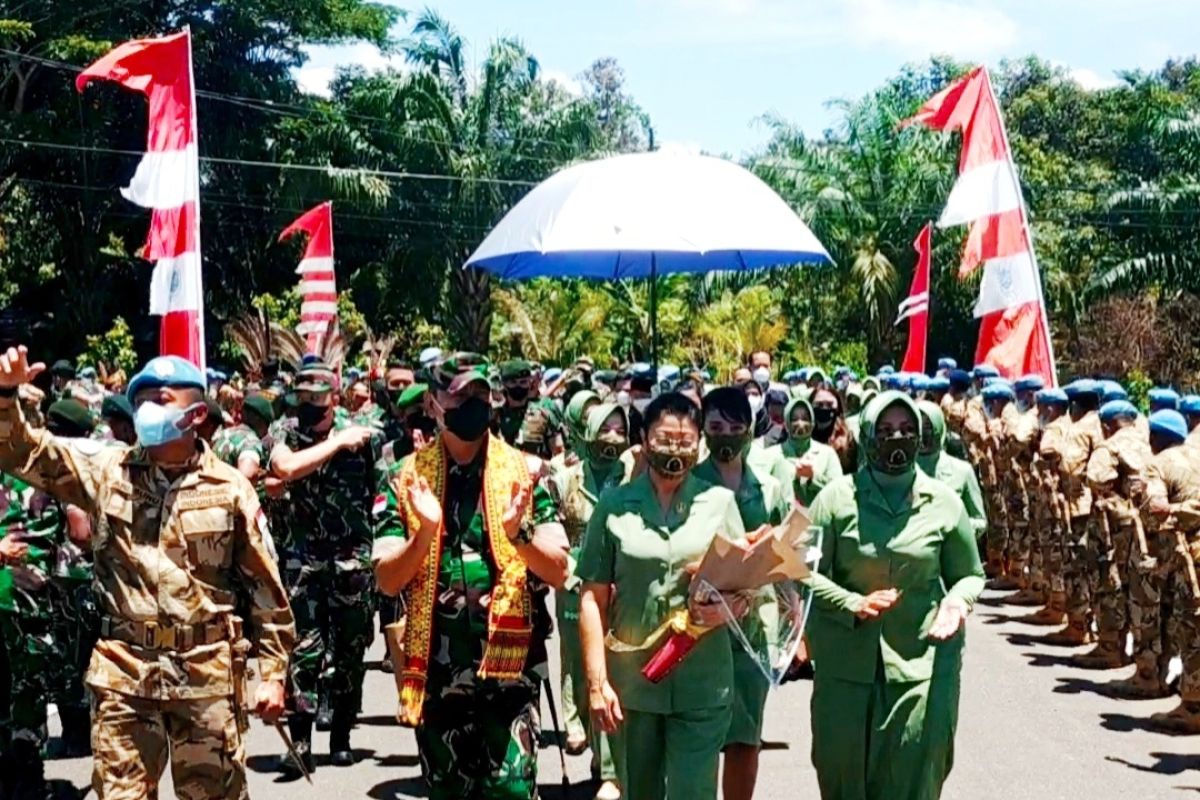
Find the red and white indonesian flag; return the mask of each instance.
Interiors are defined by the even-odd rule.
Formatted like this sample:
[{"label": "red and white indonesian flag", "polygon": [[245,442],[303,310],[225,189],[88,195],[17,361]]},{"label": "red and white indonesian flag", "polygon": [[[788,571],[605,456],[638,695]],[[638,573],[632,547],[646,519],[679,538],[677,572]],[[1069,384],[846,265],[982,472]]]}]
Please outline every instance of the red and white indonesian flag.
[{"label": "red and white indonesian flag", "polygon": [[332,203],[328,200],[304,213],[280,234],[280,242],[300,232],[309,234],[305,254],[296,271],[300,275],[301,317],[297,332],[307,337],[307,347],[312,353],[317,350],[321,338],[328,333],[331,322],[337,319],[337,296],[334,267],[332,221]]},{"label": "red and white indonesian flag", "polygon": [[901,371],[912,373],[925,373],[925,367],[929,321],[931,254],[931,242],[932,224],[926,224],[913,244],[918,254],[918,259],[908,297],[900,303],[896,326],[907,319],[909,323],[909,336]]},{"label": "red and white indonesian flag", "polygon": [[162,315],[160,330],[160,354],[181,356],[204,368],[203,301],[200,247],[198,137],[190,33],[186,31],[161,38],[125,42],[85,69],[76,79],[76,88],[81,93],[92,80],[108,80],[145,95],[150,109],[146,151],[131,180],[120,192],[127,200],[152,210],[149,237],[140,255],[156,263],[151,280],[150,314]]},{"label": "red and white indonesian flag", "polygon": [[998,104],[986,68],[978,67],[927,101],[916,115],[902,124],[922,123],[939,131],[962,131],[963,141],[958,177],[937,226],[970,225],[959,276],[968,276],[982,265],[984,271],[974,315],[981,320],[975,363],[989,363],[1009,378],[1038,373],[1052,386],[1057,381],[1042,290],[1019,184]]}]

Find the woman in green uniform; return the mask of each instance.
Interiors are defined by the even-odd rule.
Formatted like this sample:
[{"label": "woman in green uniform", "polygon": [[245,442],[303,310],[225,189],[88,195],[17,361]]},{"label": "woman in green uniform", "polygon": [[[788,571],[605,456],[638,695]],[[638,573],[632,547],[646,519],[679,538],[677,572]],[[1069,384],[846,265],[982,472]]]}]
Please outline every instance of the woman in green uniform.
[{"label": "woman in green uniform", "polygon": [[827,445],[812,439],[814,412],[809,400],[799,397],[792,400],[786,408],[784,417],[788,432],[788,438],[779,448],[792,467],[795,498],[808,507],[824,487],[843,474],[838,454]]},{"label": "woman in green uniform", "polygon": [[960,497],[970,518],[977,537],[983,536],[987,528],[987,518],[980,485],[974,470],[968,463],[945,452],[946,426],[943,412],[937,404],[928,400],[921,400],[918,405],[922,418],[922,439],[917,463],[925,473],[947,485]]},{"label": "woman in green uniform", "polygon": [[[710,455],[692,472],[695,477],[713,485],[722,486],[734,492],[744,528],[749,531],[781,523],[791,505],[779,482],[767,472],[746,462],[753,432],[751,407],[744,393],[736,388],[726,387],[713,390],[703,400],[704,435]],[[722,783],[724,800],[748,800],[752,797],[757,778],[764,708],[770,684],[755,661],[732,636],[734,685],[732,717],[724,748],[725,762]],[[759,610],[743,627],[750,641],[763,645],[776,616],[774,602],[764,602]],[[765,599],[772,600],[773,594],[768,591]]]},{"label": "woman in green uniform", "polygon": [[[577,563],[584,531],[600,497],[607,489],[620,483],[624,472],[619,456],[629,445],[627,412],[616,404],[590,405],[584,428],[573,437],[578,451],[578,459],[553,469],[551,477],[571,549],[572,564]],[[585,675],[579,636],[580,579],[574,573],[556,595],[562,677],[562,704],[568,728],[568,750],[577,755],[590,744],[593,752],[593,771],[602,782],[596,797],[600,800],[614,800],[620,796],[616,783],[617,777],[608,736],[594,727],[589,718]],[[573,730],[572,719],[580,731]]]},{"label": "woman in green uniform", "polygon": [[[627,800],[711,800],[717,796],[718,759],[729,729],[733,691],[732,648],[718,609],[689,601],[690,569],[701,558],[718,532],[733,539],[743,537],[744,529],[734,493],[692,476],[700,443],[701,411],[692,401],[674,392],[652,400],[645,412],[645,456],[650,468],[637,478],[602,495],[589,521],[577,571],[583,582],[580,625],[592,720],[603,731],[617,733],[613,745],[621,788]],[[670,623],[690,616],[694,623],[712,627],[673,670],[657,683],[645,679],[641,669],[670,637]]]},{"label": "woman in green uniform", "polygon": [[816,601],[808,630],[815,670],[812,704],[813,761],[824,800],[935,800],[951,768],[958,707],[964,620],[985,584],[972,524],[957,494],[916,467],[921,427],[918,409],[906,395],[889,390],[864,410],[862,433],[865,467],[832,483],[816,498],[810,517],[824,532],[821,570],[810,579]]}]

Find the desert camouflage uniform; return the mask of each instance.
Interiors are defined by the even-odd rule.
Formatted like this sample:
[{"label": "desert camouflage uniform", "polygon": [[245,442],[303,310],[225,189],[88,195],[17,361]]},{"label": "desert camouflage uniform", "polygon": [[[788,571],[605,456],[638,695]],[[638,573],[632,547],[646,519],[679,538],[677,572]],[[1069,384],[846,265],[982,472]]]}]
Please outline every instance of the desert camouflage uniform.
[{"label": "desert camouflage uniform", "polygon": [[[285,510],[285,528],[279,545],[281,570],[296,621],[297,639],[290,664],[291,700],[295,712],[316,715],[321,691],[328,692],[331,706],[359,710],[365,670],[364,655],[373,637],[373,578],[370,559],[374,533],[371,511],[378,484],[376,469],[380,444],[377,437],[358,451],[341,451],[315,472],[289,484],[290,501]],[[318,439],[300,430],[293,419],[285,418],[272,425],[271,434],[275,442],[297,452],[354,423],[355,416],[337,415],[330,431]]]},{"label": "desert camouflage uniform", "polygon": [[[1025,572],[1032,562],[1035,517],[1033,508],[1032,461],[1038,438],[1038,412],[1035,406],[1022,413],[1014,404],[1009,404],[1003,417],[1003,437],[1001,446],[1002,484],[1006,504],[1008,521],[1008,540],[1005,552],[1006,574],[1025,585]],[[1029,584],[1032,589],[1040,590],[1045,587],[1040,567],[1030,572]]]},{"label": "desert camouflage uniform", "polygon": [[1101,645],[1123,655],[1125,638],[1130,626],[1129,604],[1130,576],[1143,556],[1138,549],[1135,516],[1138,512],[1133,497],[1133,487],[1141,483],[1152,457],[1148,440],[1134,425],[1117,430],[1094,450],[1087,465],[1087,479],[1096,499],[1088,541],[1089,563],[1097,563],[1099,569],[1090,586]]},{"label": "desert camouflage uniform", "polygon": [[1146,490],[1147,500],[1157,497],[1167,500],[1177,512],[1165,517],[1146,514],[1145,519],[1153,553],[1159,559],[1157,569],[1143,571],[1132,588],[1131,618],[1138,676],[1156,679],[1164,683],[1170,658],[1177,653],[1184,663],[1178,691],[1184,702],[1200,702],[1200,619],[1195,615],[1198,604],[1192,595],[1186,563],[1176,549],[1176,531],[1183,529],[1194,552],[1200,523],[1200,472],[1197,468],[1197,452],[1186,446],[1177,446],[1165,450],[1154,456],[1147,471]]},{"label": "desert camouflage uniform", "polygon": [[[481,680],[476,675],[487,637],[488,605],[496,577],[483,512],[483,457],[469,465],[449,464],[443,506],[445,528],[434,618],[432,659],[429,663],[422,723],[415,731],[422,767],[432,800],[526,800],[537,796],[537,743],[541,684],[548,676],[546,643],[551,623],[541,598],[547,589],[530,573],[529,586],[535,604],[534,627],[523,677],[514,681]],[[393,482],[388,483],[376,515],[380,540],[407,536]],[[531,504],[533,525],[559,521],[557,507],[544,477],[535,486]]]},{"label": "desert camouflage uniform", "polygon": [[[246,723],[244,697],[246,655],[254,643],[263,680],[283,680],[293,636],[291,614],[275,567],[261,542],[265,523],[251,485],[204,446],[195,464],[173,479],[152,464],[141,448],[106,447],[88,440],[61,440],[26,425],[13,399],[0,397],[0,467],[84,510],[93,518],[94,590],[101,617],[101,636],[92,654],[86,680],[92,692],[94,769],[93,788],[100,799],[145,797],[157,785],[170,751],[176,795],[184,800],[247,797],[242,739]],[[249,596],[248,636],[234,613],[238,592]]]},{"label": "desert camouflage uniform", "polygon": [[1005,574],[1004,559],[1009,539],[1008,505],[1006,491],[1010,470],[1004,460],[1004,417],[987,419],[984,435],[976,440],[982,471],[982,483],[989,526],[986,538],[987,561],[1000,574]]},{"label": "desert camouflage uniform", "polygon": [[1038,488],[1037,499],[1034,505],[1036,522],[1035,526],[1037,549],[1040,553],[1041,572],[1052,596],[1065,595],[1065,559],[1070,519],[1059,468],[1061,453],[1054,450],[1056,443],[1064,442],[1065,430],[1070,424],[1070,418],[1064,415],[1049,423],[1042,432],[1037,443],[1034,471]]}]

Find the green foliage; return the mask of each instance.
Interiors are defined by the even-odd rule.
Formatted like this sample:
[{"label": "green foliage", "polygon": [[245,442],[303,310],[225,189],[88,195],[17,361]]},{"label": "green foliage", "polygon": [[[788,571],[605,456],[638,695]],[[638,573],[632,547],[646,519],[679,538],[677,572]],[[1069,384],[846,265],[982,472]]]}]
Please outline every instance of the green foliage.
[{"label": "green foliage", "polygon": [[90,366],[97,368],[103,363],[110,371],[118,367],[125,371],[127,375],[132,375],[137,370],[138,360],[134,339],[129,326],[123,318],[118,317],[104,334],[86,336],[86,348],[79,356],[78,361],[81,366]]},{"label": "green foliage", "polygon": [[1125,378],[1124,385],[1132,402],[1144,413],[1149,412],[1149,392],[1155,385],[1153,380],[1139,368],[1132,368]]}]

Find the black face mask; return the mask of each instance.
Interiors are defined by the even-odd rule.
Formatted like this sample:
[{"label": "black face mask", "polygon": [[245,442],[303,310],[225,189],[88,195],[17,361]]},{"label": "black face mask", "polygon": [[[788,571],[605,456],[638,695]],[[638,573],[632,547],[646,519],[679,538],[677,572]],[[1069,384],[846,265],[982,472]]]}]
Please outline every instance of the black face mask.
[{"label": "black face mask", "polygon": [[491,420],[491,408],[487,401],[477,397],[471,397],[455,408],[445,410],[443,416],[444,425],[446,430],[463,441],[470,442],[478,440],[486,434]]},{"label": "black face mask", "polygon": [[815,427],[819,429],[825,429],[831,427],[834,423],[837,417],[837,413],[836,409],[828,408],[822,408],[818,407],[814,411]]},{"label": "black face mask", "polygon": [[417,413],[408,417],[406,423],[409,430],[419,430],[428,438],[436,434],[437,430],[437,424],[433,419],[423,413]]},{"label": "black face mask", "polygon": [[528,387],[518,386],[505,387],[505,392],[508,398],[517,403],[522,403],[528,398],[530,391]]},{"label": "black face mask", "polygon": [[890,475],[900,475],[911,469],[915,461],[918,449],[918,440],[916,436],[898,434],[891,437],[879,440],[875,447],[875,456],[872,466],[880,472]]},{"label": "black face mask", "polygon": [[325,419],[328,409],[326,406],[309,403],[301,403],[297,408],[295,416],[301,428],[306,429],[311,429],[318,425]]}]

